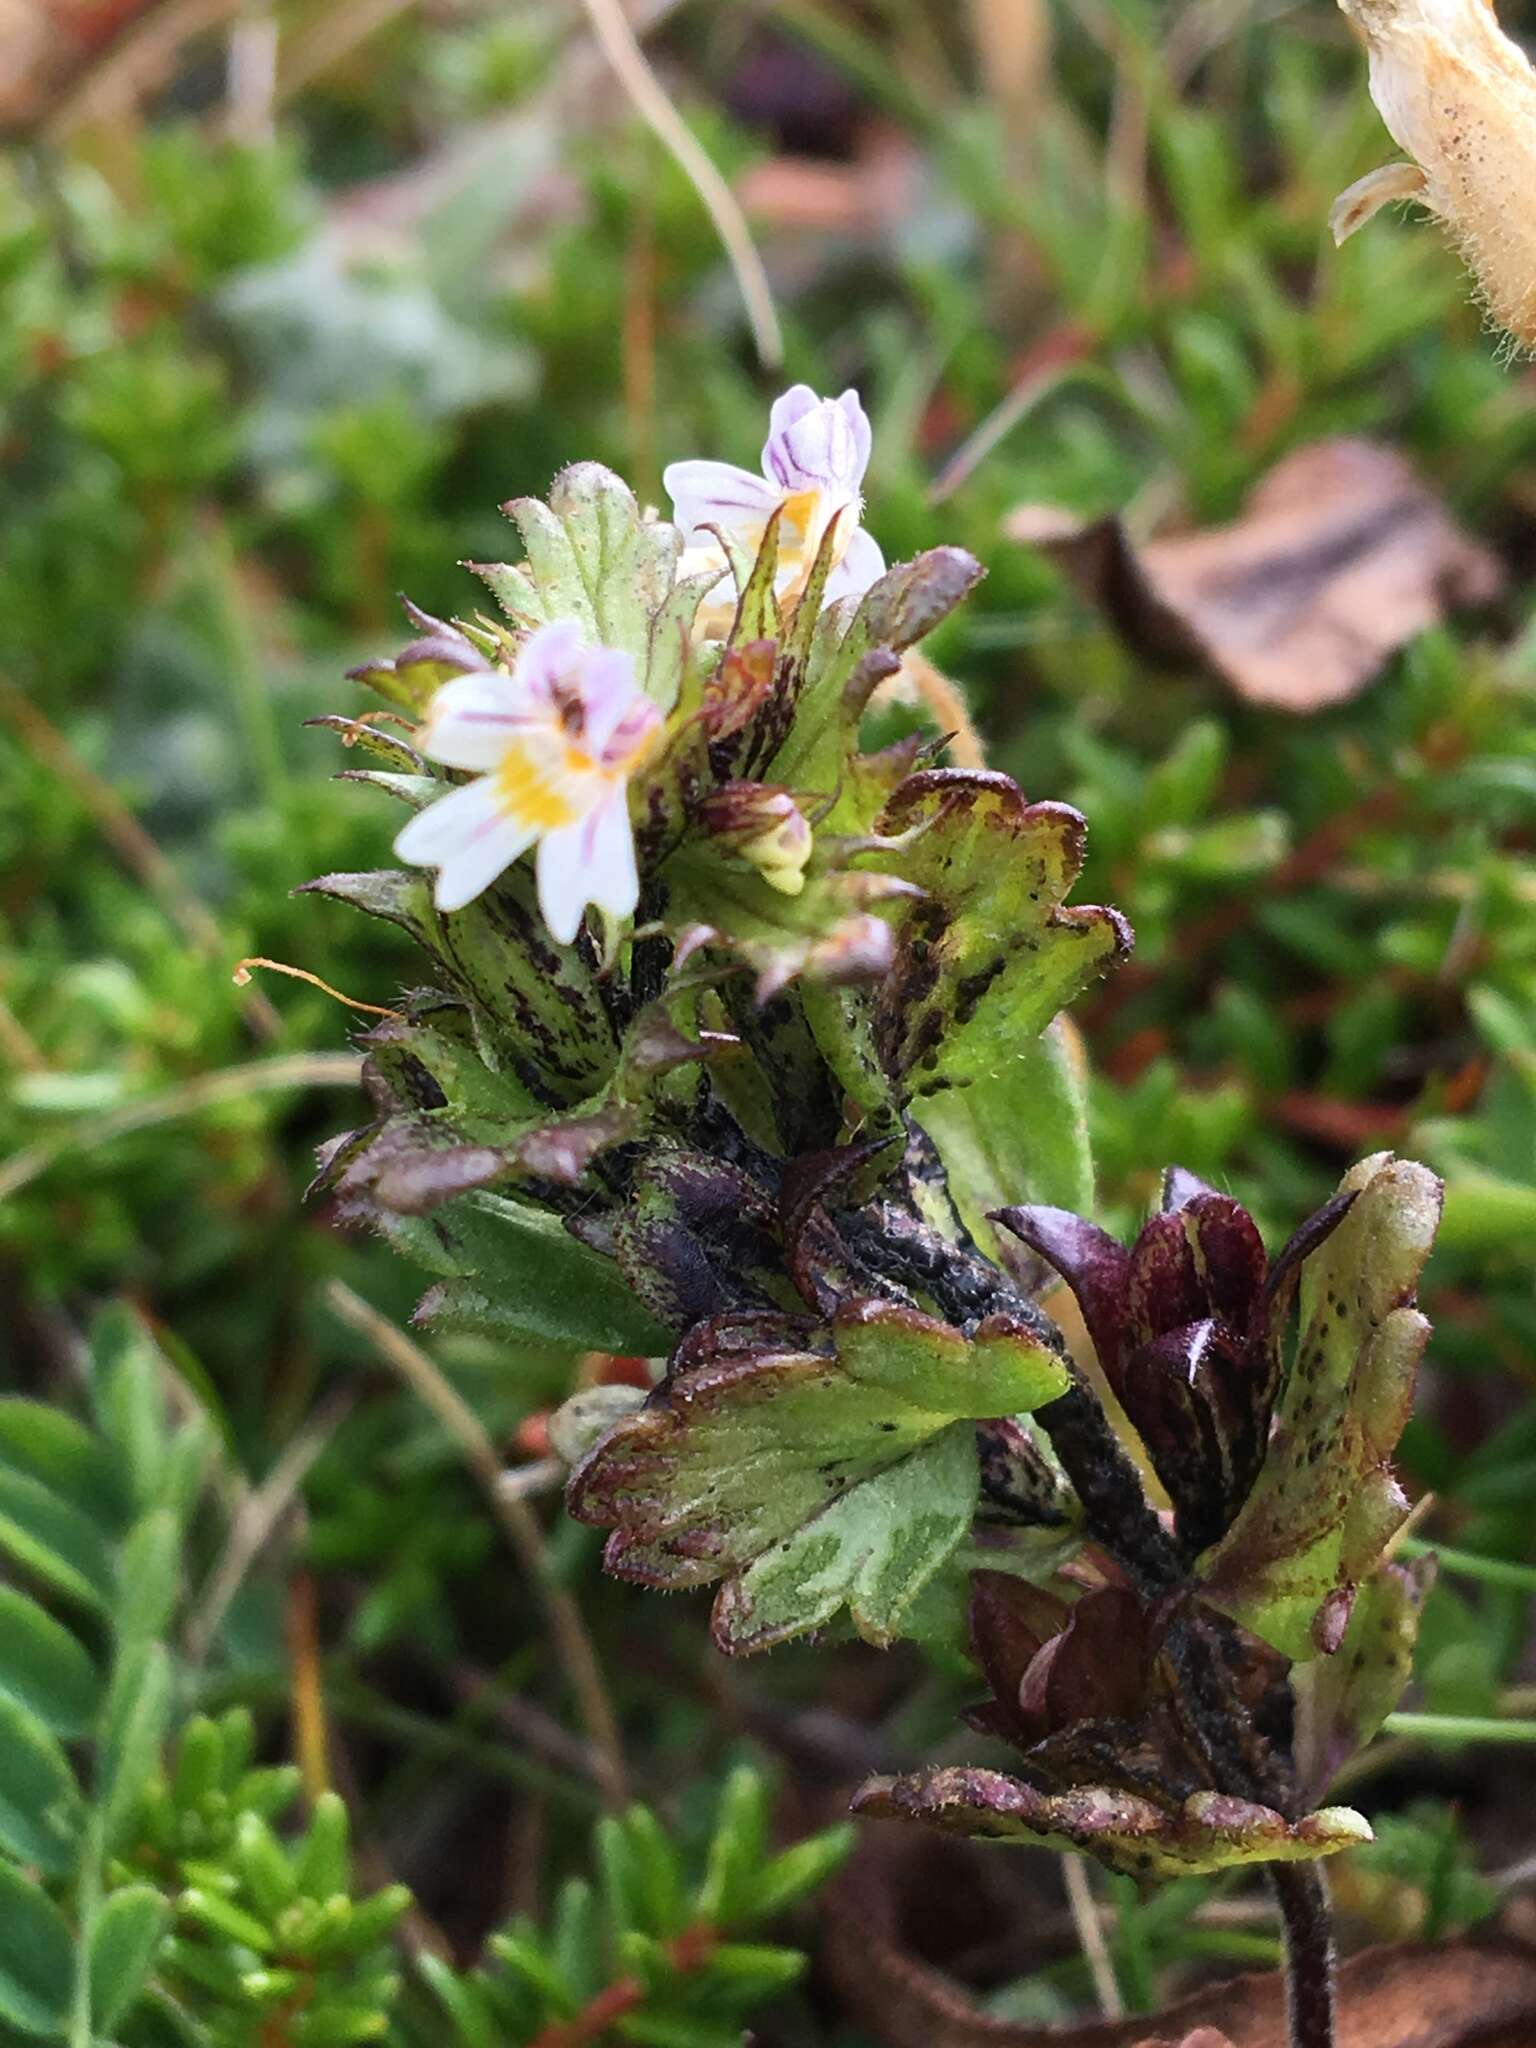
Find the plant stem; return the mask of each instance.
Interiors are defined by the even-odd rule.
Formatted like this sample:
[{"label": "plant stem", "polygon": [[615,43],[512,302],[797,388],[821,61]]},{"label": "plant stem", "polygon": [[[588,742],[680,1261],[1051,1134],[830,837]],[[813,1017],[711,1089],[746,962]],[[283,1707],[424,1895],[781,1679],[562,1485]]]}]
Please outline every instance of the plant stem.
[{"label": "plant stem", "polygon": [[1272,1864],[1269,1875],[1280,1908],[1285,1935],[1290,2048],[1335,2048],[1334,2006],[1335,1955],[1331,1912],[1323,1874],[1317,1864]]}]

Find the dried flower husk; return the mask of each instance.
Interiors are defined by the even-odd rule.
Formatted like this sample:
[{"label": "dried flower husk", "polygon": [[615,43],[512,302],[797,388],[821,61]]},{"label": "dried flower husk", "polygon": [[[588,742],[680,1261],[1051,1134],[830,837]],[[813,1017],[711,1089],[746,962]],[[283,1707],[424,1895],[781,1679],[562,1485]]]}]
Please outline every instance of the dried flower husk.
[{"label": "dried flower husk", "polygon": [[1342,241],[1393,200],[1416,199],[1443,222],[1473,274],[1488,312],[1521,351],[1536,347],[1536,217],[1528,202],[1536,167],[1536,68],[1500,27],[1490,0],[1339,0],[1344,13],[1360,29],[1369,50],[1371,94],[1392,137],[1414,160],[1372,172],[1341,196],[1331,216],[1336,239]]}]

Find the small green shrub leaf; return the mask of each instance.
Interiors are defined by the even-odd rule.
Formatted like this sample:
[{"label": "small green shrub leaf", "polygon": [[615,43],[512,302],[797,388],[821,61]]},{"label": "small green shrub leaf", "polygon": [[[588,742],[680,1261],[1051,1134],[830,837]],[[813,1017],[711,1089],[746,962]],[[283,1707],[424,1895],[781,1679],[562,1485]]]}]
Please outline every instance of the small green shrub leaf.
[{"label": "small green shrub leaf", "polygon": [[139,1996],[171,1918],[171,1908],[158,1892],[146,1885],[132,1885],[110,1895],[102,1904],[92,1928],[88,1962],[91,2017],[96,2030],[110,2029]]},{"label": "small green shrub leaf", "polygon": [[0,1586],[0,1693],[37,1716],[53,1733],[69,1738],[85,1734],[99,1710],[105,1688],[101,1673],[78,1639],[34,1601],[13,1588]]},{"label": "small green shrub leaf", "polygon": [[0,1550],[49,1586],[73,1601],[97,1610],[109,1609],[115,1589],[108,1545],[95,1521],[33,1477],[8,1468],[0,1468]]},{"label": "small green shrub leaf", "polygon": [[64,2032],[73,1994],[74,1954],[69,1930],[59,1910],[37,1885],[9,1865],[0,1861],[0,2018],[27,2035],[51,2038]]},{"label": "small green shrub leaf", "polygon": [[23,1863],[33,1865],[50,1876],[64,1875],[75,1865],[82,1823],[82,1804],[75,1780],[59,1743],[43,1724],[12,1699],[0,1697],[0,1845]]}]

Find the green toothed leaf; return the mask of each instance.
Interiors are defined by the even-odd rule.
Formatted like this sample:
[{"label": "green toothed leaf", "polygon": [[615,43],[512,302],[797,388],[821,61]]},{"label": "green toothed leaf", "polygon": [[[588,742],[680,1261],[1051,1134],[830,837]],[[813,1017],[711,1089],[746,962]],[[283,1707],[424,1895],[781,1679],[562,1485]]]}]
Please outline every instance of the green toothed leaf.
[{"label": "green toothed leaf", "polygon": [[1065,1367],[1027,1326],[990,1317],[969,1341],[953,1328],[893,1303],[863,1301],[839,1312],[830,1328],[832,1351],[795,1348],[796,1327],[748,1318],[723,1326],[709,1355],[678,1368],[648,1407],[618,1423],[573,1474],[568,1501],[578,1518],[614,1528],[605,1561],[620,1576],[669,1588],[724,1582],[713,1609],[716,1640],[731,1653],[760,1649],[829,1622],[846,1606],[859,1633],[882,1645],[898,1635],[910,1606],[971,1528],[978,1488],[974,1419],[1029,1410],[1055,1397],[1067,1384]]},{"label": "green toothed leaf", "polygon": [[676,580],[683,536],[668,521],[643,513],[627,484],[600,464],[584,461],[562,471],[551,486],[547,503],[533,498],[514,499],[504,508],[522,535],[527,559],[521,566],[472,564],[517,627],[528,629],[563,619],[576,619],[592,642],[630,652],[643,687],[667,711],[675,701],[682,673],[682,652],[703,587],[699,578]]},{"label": "green toothed leaf", "polygon": [[1303,1266],[1298,1349],[1280,1401],[1274,1438],[1255,1485],[1226,1536],[1200,1561],[1205,1597],[1293,1659],[1304,1660],[1338,1648],[1357,1588],[1374,1573],[1385,1546],[1406,1518],[1409,1505],[1388,1463],[1412,1407],[1417,1368],[1430,1328],[1414,1304],[1416,1285],[1435,1234],[1441,1207],[1442,1183],[1424,1167],[1381,1153],[1353,1167],[1340,1186],[1356,1198],[1340,1225]]},{"label": "green toothed leaf", "polygon": [[1315,1659],[1296,1670],[1292,1681],[1296,1699],[1296,1767],[1305,1795],[1320,1798],[1347,1761],[1372,1739],[1399,1700],[1411,1676],[1421,1608],[1435,1574],[1432,1556],[1407,1565],[1387,1564],[1360,1588],[1343,1640],[1333,1656]]},{"label": "green toothed leaf", "polygon": [[1022,1037],[1002,1066],[962,1086],[926,1095],[920,1117],[944,1164],[949,1192],[968,1231],[990,1255],[996,1257],[996,1235],[988,1214],[1015,1202],[1044,1203],[1080,1214],[1092,1214],[1094,1190],[1093,1161],[1087,1121],[1087,1068],[1081,1042],[1064,1015],[1056,1017],[1037,1038]]},{"label": "green toothed leaf", "polygon": [[[888,570],[856,604],[842,600],[821,611],[805,659],[794,725],[765,771],[773,780],[838,798],[827,822],[830,830],[867,831],[872,820],[859,803],[860,783],[847,775],[847,764],[856,751],[860,722],[875,686],[900,667],[900,654],[934,628],[962,601],[984,573],[979,563],[963,549],[942,546]],[[803,629],[795,620],[797,642]]]}]

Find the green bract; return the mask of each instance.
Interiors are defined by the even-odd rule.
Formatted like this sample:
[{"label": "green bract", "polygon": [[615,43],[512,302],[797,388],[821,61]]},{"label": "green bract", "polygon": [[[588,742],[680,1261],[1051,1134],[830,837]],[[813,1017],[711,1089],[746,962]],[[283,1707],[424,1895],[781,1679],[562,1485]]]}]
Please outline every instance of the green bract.
[{"label": "green bract", "polygon": [[1065,1390],[1067,1370],[1032,1329],[997,1316],[982,1323],[971,1341],[940,1322],[892,1304],[866,1301],[838,1311],[831,1323],[832,1352],[804,1348],[805,1333],[770,1319],[702,1327],[659,1400],[614,1428],[583,1461],[570,1482],[570,1509],[581,1519],[618,1528],[605,1553],[610,1570],[641,1583],[672,1588],[726,1581],[713,1609],[716,1639],[728,1650],[758,1649],[828,1623],[845,1605],[858,1632],[881,1646],[896,1638],[915,1599],[970,1531],[978,1499],[975,1419],[1031,1410]]}]

